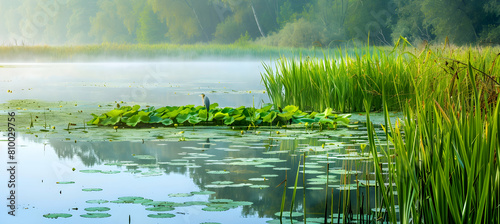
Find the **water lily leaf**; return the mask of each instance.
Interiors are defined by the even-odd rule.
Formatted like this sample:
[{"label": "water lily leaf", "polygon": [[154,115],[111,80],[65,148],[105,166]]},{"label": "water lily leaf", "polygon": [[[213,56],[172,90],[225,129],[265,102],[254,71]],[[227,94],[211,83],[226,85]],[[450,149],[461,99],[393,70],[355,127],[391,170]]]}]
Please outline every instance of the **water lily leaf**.
[{"label": "water lily leaf", "polygon": [[234,108],[226,107],[224,108],[223,108],[221,112],[224,113],[230,114],[230,113],[234,111]]},{"label": "water lily leaf", "polygon": [[218,112],[214,115],[213,119],[220,120],[230,115],[227,114],[229,113]]},{"label": "water lily leaf", "polygon": [[172,125],[174,122],[169,118],[165,118],[159,122],[166,126]]},{"label": "water lily leaf", "polygon": [[189,206],[198,205],[205,205],[205,206],[210,203],[203,201],[186,201],[188,202],[184,202],[184,204]]},{"label": "water lily leaf", "polygon": [[132,108],[132,110],[137,111],[140,109],[140,105],[134,105]]},{"label": "water lily leaf", "polygon": [[234,124],[235,118],[232,116],[226,116],[224,119],[224,124],[229,125],[231,125],[233,122]]},{"label": "water lily leaf", "polygon": [[246,118],[243,114],[239,114],[237,115],[231,117],[233,117],[235,121],[240,121]]},{"label": "water lily leaf", "polygon": [[[283,214],[282,212],[283,217],[296,217],[303,216],[303,213],[299,212],[294,212],[290,213],[289,211],[283,211]],[[276,212],[275,214],[276,216],[280,216],[280,212]]]},{"label": "water lily leaf", "polygon": [[175,208],[168,206],[159,206],[157,207],[152,207],[146,208],[146,210],[151,211],[170,211],[175,210]]},{"label": "water lily leaf", "polygon": [[100,199],[98,200],[87,200],[86,203],[93,204],[98,204],[107,203],[110,201]]},{"label": "water lily leaf", "polygon": [[149,214],[148,217],[153,218],[171,218],[176,216],[174,214],[166,213],[158,213],[156,214]]},{"label": "water lily leaf", "polygon": [[272,123],[277,116],[276,112],[273,111],[271,112],[265,116],[263,118],[262,116],[263,122],[265,122]]},{"label": "water lily leaf", "polygon": [[167,196],[172,197],[189,197],[193,196],[193,194],[189,193],[172,193]]},{"label": "water lily leaf", "polygon": [[270,186],[268,185],[251,185],[248,187],[253,188],[259,188],[259,189],[263,188],[267,188]]},{"label": "water lily leaf", "polygon": [[155,116],[151,116],[150,118],[149,116],[149,122],[147,123],[160,123],[162,120],[162,118]]},{"label": "water lily leaf", "polygon": [[140,117],[142,116],[139,115],[135,115],[127,119],[126,124],[129,126],[135,127],[140,121]]},{"label": "water lily leaf", "polygon": [[56,182],[56,184],[73,184],[76,182],[72,181],[65,181],[61,182]]},{"label": "water lily leaf", "polygon": [[257,110],[257,112],[261,113],[264,112],[268,112],[273,106],[272,104],[268,104],[268,105],[263,107],[263,108]]},{"label": "water lily leaf", "polygon": [[350,120],[347,118],[341,117],[337,117],[335,121],[336,121],[345,125],[349,125]]},{"label": "water lily leaf", "polygon": [[81,217],[88,218],[106,218],[111,216],[110,214],[106,213],[89,213],[81,215],[80,214]]},{"label": "water lily leaf", "polygon": [[205,110],[199,110],[198,113],[198,118],[204,121],[207,120],[208,116],[208,112]]},{"label": "water lily leaf", "polygon": [[299,108],[297,106],[291,105],[289,105],[282,109],[285,113],[285,111],[288,112],[293,113],[297,112]]},{"label": "water lily leaf", "polygon": [[192,117],[189,117],[188,122],[191,124],[197,124],[202,121],[199,117],[194,116],[190,116]]},{"label": "water lily leaf", "polygon": [[198,195],[209,195],[217,193],[213,191],[193,191],[195,192],[191,192],[191,194]]},{"label": "water lily leaf", "polygon": [[111,209],[107,207],[91,207],[83,209],[86,211],[96,212],[96,211],[100,212],[104,211],[108,211]]},{"label": "water lily leaf", "polygon": [[234,201],[231,199],[212,199],[210,200],[209,201],[209,202],[214,203],[226,203],[226,204]]},{"label": "water lily leaf", "polygon": [[143,197],[129,196],[125,197],[119,197],[118,199],[120,200],[133,202],[133,201],[145,199]]},{"label": "water lily leaf", "polygon": [[163,114],[162,118],[166,118],[175,119],[178,115],[180,111],[180,109],[179,111],[178,109],[173,111],[167,112],[164,116]]},{"label": "water lily leaf", "polygon": [[81,170],[78,172],[87,173],[99,173],[102,171],[100,170]]},{"label": "water lily leaf", "polygon": [[254,204],[252,203],[254,202],[244,201],[234,201],[228,204],[232,205],[241,206],[246,206]]},{"label": "water lily leaf", "polygon": [[101,191],[104,189],[98,188],[86,188],[82,189],[82,191],[89,192],[97,191]]},{"label": "water lily leaf", "polygon": [[181,124],[185,122],[185,121],[189,119],[190,115],[188,114],[180,114],[176,117],[177,123]]},{"label": "water lily leaf", "polygon": [[220,105],[218,103],[214,103],[210,105],[209,109],[211,110],[215,109]]},{"label": "water lily leaf", "polygon": [[121,115],[126,111],[120,110],[114,109],[116,110],[112,110],[106,113],[107,116],[110,117],[116,117]]},{"label": "water lily leaf", "polygon": [[328,124],[332,124],[335,122],[331,119],[327,118],[322,118],[318,121],[323,124],[330,123]]},{"label": "water lily leaf", "polygon": [[54,219],[61,218],[68,218],[73,216],[71,214],[61,213],[47,213],[49,214],[44,214],[43,217],[48,218]]},{"label": "water lily leaf", "polygon": [[202,210],[207,211],[218,211],[216,212],[226,211],[230,209],[231,208],[226,207],[212,206],[208,206],[203,208],[202,209]]},{"label": "water lily leaf", "polygon": [[120,121],[121,119],[121,117],[117,116],[113,117],[109,117],[102,121],[101,125],[114,125]]}]

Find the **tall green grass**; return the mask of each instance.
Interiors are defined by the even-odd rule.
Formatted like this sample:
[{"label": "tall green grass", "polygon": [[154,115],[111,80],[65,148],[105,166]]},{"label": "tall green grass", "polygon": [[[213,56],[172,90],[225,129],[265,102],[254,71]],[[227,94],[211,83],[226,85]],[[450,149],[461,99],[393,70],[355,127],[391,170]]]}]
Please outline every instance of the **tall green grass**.
[{"label": "tall green grass", "polygon": [[[446,57],[442,52],[435,53],[429,50],[424,55],[414,56],[420,63],[418,67],[414,68],[417,73],[411,84],[414,91],[413,103],[402,106],[405,117],[394,125],[389,122],[389,107],[384,88],[382,92],[383,110],[385,115],[387,136],[394,148],[386,146],[371,147],[372,155],[382,152],[389,167],[389,175],[383,175],[379,165],[380,161],[375,155],[374,166],[378,184],[381,188],[383,207],[387,210],[390,223],[477,223],[500,223],[500,105],[498,94],[500,88],[498,84],[500,71],[495,62],[497,56],[490,52],[475,49],[477,51],[457,52],[449,55],[440,66],[444,72],[436,73],[439,69],[431,70],[424,63],[437,63],[438,59]],[[367,113],[367,126],[371,146],[375,146],[374,128]],[[366,111],[370,110],[369,102],[365,100]],[[399,205],[399,212],[396,212],[396,205]],[[390,188],[395,183],[396,189]],[[392,191],[397,190],[397,197]]]},{"label": "tall green grass", "polygon": [[[497,83],[499,69],[495,62],[500,48],[483,47],[469,48],[450,48],[428,47],[420,49],[406,47],[406,43],[395,47],[392,51],[385,48],[373,50],[369,48],[347,51],[340,50],[332,57],[326,55],[322,58],[313,58],[307,57],[298,59],[282,57],[273,64],[264,64],[265,72],[260,75],[270,98],[277,108],[286,105],[295,105],[305,111],[321,111],[327,108],[332,108],[339,112],[352,112],[365,111],[364,104],[365,99],[369,103],[371,111],[375,110],[382,111],[382,89],[386,95],[385,102],[390,110],[402,110],[407,103],[415,103],[416,95],[415,88],[419,88],[421,93],[430,94],[426,97],[435,97],[438,102],[446,104],[448,100],[444,97],[446,91],[456,91],[456,89],[448,89],[449,84],[457,87],[457,78],[456,71],[463,70],[470,55],[470,62],[473,68],[494,76]],[[482,74],[478,74],[482,83],[493,89],[494,82]],[[470,89],[467,83],[461,87]],[[495,95],[488,96],[493,99]]]}]

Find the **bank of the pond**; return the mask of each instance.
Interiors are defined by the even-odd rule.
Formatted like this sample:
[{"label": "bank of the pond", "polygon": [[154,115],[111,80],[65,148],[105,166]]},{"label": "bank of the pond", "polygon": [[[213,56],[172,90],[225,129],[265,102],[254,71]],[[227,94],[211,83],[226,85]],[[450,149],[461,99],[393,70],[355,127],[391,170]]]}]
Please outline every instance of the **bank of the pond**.
[{"label": "bank of the pond", "polygon": [[171,61],[186,60],[212,60],[216,59],[229,60],[258,59],[267,60],[285,55],[289,57],[297,57],[300,55],[313,57],[320,56],[329,51],[328,49],[314,48],[287,48],[267,46],[252,44],[239,45],[207,44],[180,45],[176,44],[126,44],[105,43],[97,45],[53,46],[31,46],[27,45],[23,46],[0,46],[0,59],[4,62],[68,62],[83,61],[90,62],[113,61],[162,61],[167,60]]}]

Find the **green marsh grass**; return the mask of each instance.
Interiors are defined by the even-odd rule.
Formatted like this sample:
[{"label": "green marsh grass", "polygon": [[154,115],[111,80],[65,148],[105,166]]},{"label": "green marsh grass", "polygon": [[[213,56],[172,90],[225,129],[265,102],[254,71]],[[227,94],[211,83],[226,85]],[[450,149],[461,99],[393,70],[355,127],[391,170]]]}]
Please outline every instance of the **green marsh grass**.
[{"label": "green marsh grass", "polygon": [[[382,111],[382,90],[386,95],[385,102],[390,110],[402,110],[406,104],[415,102],[416,87],[422,93],[426,93],[429,98],[434,97],[440,103],[447,104],[446,93],[453,94],[457,87],[471,89],[467,83],[463,83],[458,87],[456,72],[461,73],[466,66],[470,56],[470,61],[473,70],[477,72],[479,83],[489,90],[491,94],[487,96],[490,101],[497,97],[498,89],[492,92],[498,82],[499,66],[495,63],[500,51],[499,47],[451,48],[427,47],[420,49],[408,47],[403,39],[403,44],[396,45],[392,51],[385,48],[378,48],[374,50],[368,47],[361,49],[346,51],[339,49],[332,57],[325,54],[323,58],[302,57],[298,59],[286,57],[279,58],[274,64],[264,64],[265,72],[261,74],[263,83],[271,100],[276,107],[282,107],[286,105],[296,105],[304,111],[322,111],[327,108],[332,108],[338,112],[358,112],[365,111],[364,103],[365,99],[370,105],[370,111]],[[449,90],[449,85],[456,86]]]},{"label": "green marsh grass", "polygon": [[[385,129],[387,137],[393,145],[393,150],[389,145],[370,147],[374,158],[374,166],[378,185],[382,196],[382,206],[387,212],[390,223],[500,223],[500,130],[499,112],[500,103],[498,99],[500,70],[496,64],[497,56],[490,49],[482,50],[475,49],[468,52],[448,52],[449,55],[431,52],[414,57],[426,59],[415,69],[425,74],[439,69],[432,70],[424,63],[435,63],[440,58],[447,57],[444,63],[440,64],[442,72],[420,77],[412,82],[414,93],[413,103],[403,106],[404,118],[393,124],[389,122],[389,103],[383,90],[383,109],[386,121]],[[367,112],[367,123],[370,145],[375,146],[374,127]],[[379,165],[380,161],[375,155],[382,152],[384,160],[388,163],[389,175],[383,175]],[[369,102],[365,100],[366,112],[371,109]],[[396,185],[397,196],[393,194],[392,184]],[[397,213],[395,205],[400,207]]]}]

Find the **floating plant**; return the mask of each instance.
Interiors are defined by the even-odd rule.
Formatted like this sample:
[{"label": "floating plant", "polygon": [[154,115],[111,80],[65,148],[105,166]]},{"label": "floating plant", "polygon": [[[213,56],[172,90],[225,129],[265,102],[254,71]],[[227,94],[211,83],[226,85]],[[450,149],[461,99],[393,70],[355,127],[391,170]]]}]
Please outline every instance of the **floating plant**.
[{"label": "floating plant", "polygon": [[89,192],[97,191],[101,191],[104,189],[98,188],[86,188],[82,189],[82,191]]},{"label": "floating plant", "polygon": [[111,209],[107,207],[89,207],[84,209],[86,211],[94,212],[98,211],[96,212],[108,211]]},{"label": "floating plant", "polygon": [[61,213],[47,213],[49,214],[44,214],[43,217],[48,218],[54,219],[61,218],[68,218],[73,216],[71,214]]},{"label": "floating plant", "polygon": [[156,214],[149,214],[148,217],[153,218],[172,218],[176,216],[174,214],[166,213],[158,213]]},{"label": "floating plant", "polygon": [[106,218],[111,216],[111,214],[105,213],[89,213],[81,215],[80,214],[81,217],[88,218]]}]

